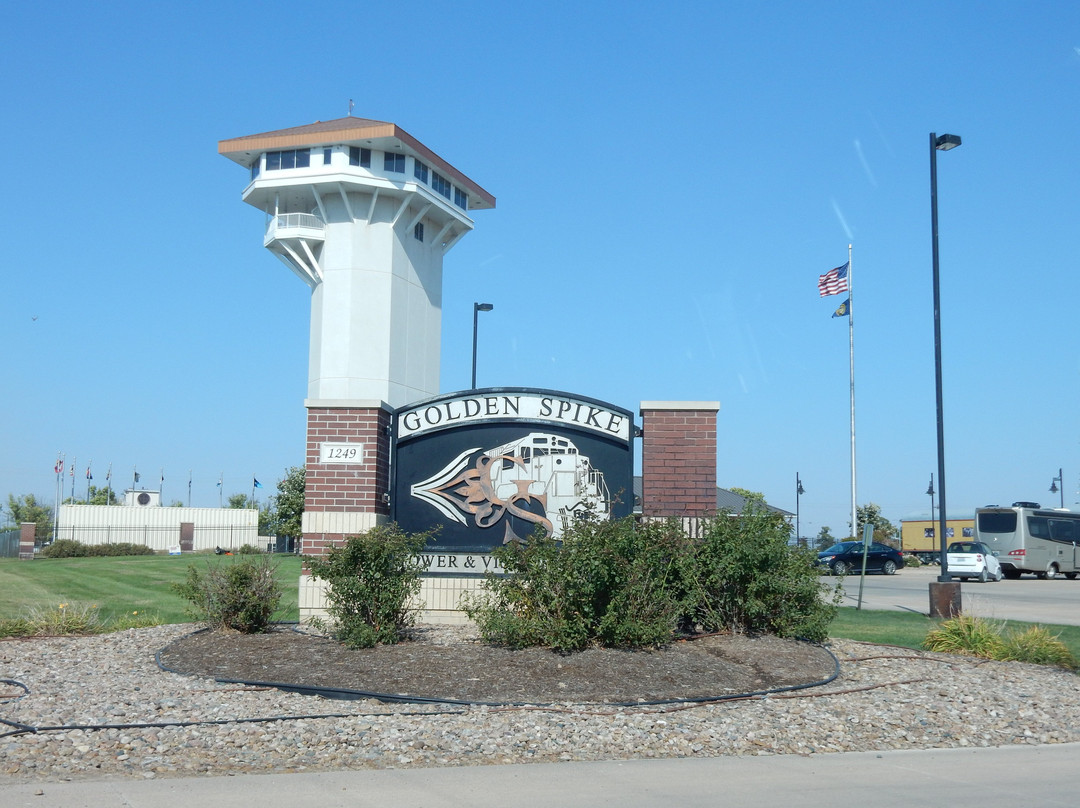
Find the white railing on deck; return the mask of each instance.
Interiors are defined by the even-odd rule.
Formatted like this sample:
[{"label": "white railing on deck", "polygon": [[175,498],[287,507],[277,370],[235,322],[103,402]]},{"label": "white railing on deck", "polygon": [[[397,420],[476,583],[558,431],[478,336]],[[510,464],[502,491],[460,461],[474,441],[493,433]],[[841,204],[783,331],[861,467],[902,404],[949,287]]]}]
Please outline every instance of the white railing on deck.
[{"label": "white railing on deck", "polygon": [[325,223],[316,215],[308,213],[285,213],[274,216],[269,223],[266,235],[270,237],[281,231],[302,229],[310,231],[324,231]]}]

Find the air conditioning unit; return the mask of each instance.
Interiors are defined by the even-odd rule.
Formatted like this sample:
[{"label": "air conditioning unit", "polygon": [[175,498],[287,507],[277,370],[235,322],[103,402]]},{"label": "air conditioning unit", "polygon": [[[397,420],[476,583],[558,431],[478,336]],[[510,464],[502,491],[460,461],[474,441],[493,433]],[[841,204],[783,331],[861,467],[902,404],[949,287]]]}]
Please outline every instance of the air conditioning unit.
[{"label": "air conditioning unit", "polygon": [[160,491],[138,490],[128,489],[125,493],[125,497],[124,504],[128,506],[143,507],[159,507],[161,504]]}]

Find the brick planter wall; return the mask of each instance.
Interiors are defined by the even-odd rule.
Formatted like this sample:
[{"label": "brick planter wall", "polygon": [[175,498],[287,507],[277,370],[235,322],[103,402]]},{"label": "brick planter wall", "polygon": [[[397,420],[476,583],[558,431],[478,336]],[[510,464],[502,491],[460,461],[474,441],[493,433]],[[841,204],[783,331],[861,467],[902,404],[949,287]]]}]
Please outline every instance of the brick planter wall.
[{"label": "brick planter wall", "polygon": [[717,491],[717,448],[716,427],[719,402],[642,402],[641,410],[643,438],[642,451],[642,514],[647,517],[667,516],[696,517],[715,514]]}]

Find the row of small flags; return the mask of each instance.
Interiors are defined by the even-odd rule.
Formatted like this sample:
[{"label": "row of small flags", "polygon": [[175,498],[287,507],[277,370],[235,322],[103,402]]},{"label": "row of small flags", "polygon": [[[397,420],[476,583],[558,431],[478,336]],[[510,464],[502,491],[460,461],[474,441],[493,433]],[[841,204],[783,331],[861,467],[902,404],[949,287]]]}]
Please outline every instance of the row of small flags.
[{"label": "row of small flags", "polygon": [[[65,459],[59,455],[54,466],[54,473],[58,476],[62,475],[65,467]],[[91,469],[92,463],[86,466],[85,478],[89,481],[94,480]],[[133,479],[136,484],[141,481],[141,475],[137,470],[133,470]],[[69,474],[73,479],[75,475],[75,464],[74,460],[69,469]],[[112,472],[110,464],[105,477],[105,481],[111,481]],[[261,488],[263,487],[257,478],[253,478],[253,488]],[[215,485],[220,488],[223,483],[223,475]],[[162,469],[160,478],[160,482],[164,482],[164,474]]]},{"label": "row of small flags", "polygon": [[[850,261],[843,265],[833,269],[819,277],[818,288],[821,297],[829,296],[849,291],[848,271]],[[851,308],[850,295],[833,313],[832,317],[841,317],[850,315]]]}]

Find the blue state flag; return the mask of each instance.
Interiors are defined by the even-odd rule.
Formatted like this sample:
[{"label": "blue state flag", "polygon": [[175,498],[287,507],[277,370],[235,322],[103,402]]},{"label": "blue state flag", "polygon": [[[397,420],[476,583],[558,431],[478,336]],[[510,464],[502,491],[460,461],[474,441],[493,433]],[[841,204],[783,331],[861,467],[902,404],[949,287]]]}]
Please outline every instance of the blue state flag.
[{"label": "blue state flag", "polygon": [[835,311],[832,316],[833,318],[846,316],[850,316],[850,296]]},{"label": "blue state flag", "polygon": [[255,488],[261,488],[263,487],[261,483],[256,479],[258,478],[253,478],[253,484]]}]

